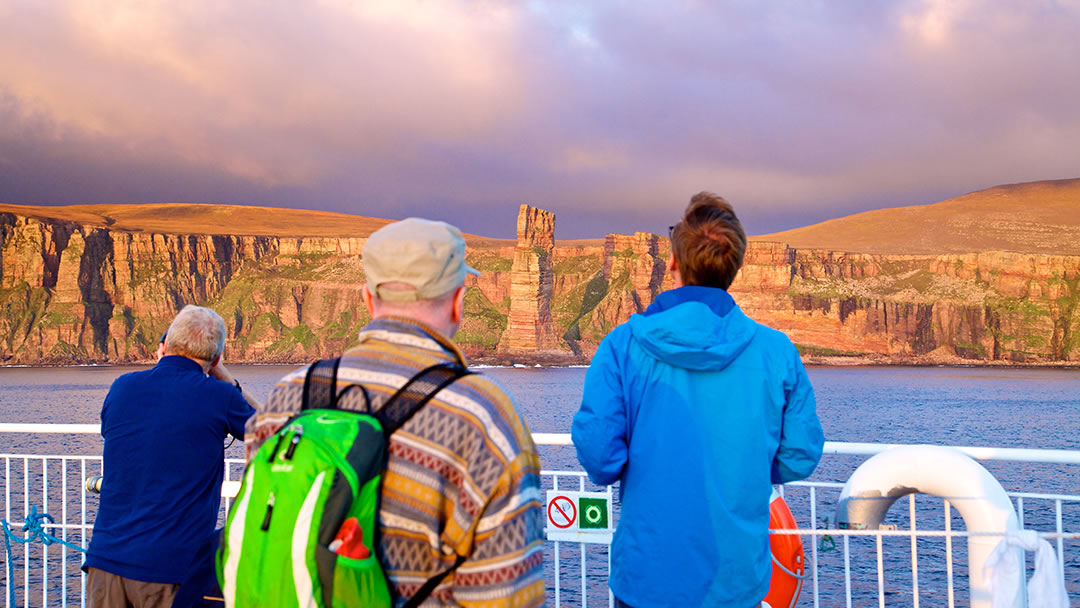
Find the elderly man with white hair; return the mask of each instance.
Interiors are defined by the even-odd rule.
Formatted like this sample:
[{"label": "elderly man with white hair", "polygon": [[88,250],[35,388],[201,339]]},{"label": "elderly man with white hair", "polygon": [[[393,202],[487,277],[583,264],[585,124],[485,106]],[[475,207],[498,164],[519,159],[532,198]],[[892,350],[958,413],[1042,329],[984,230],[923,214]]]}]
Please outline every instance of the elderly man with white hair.
[{"label": "elderly man with white hair", "polygon": [[174,318],[158,351],[158,362],[152,369],[125,374],[113,381],[101,411],[104,481],[101,487],[100,504],[84,568],[88,572],[87,593],[90,607],[171,607],[178,588],[206,552],[215,532],[223,473],[224,439],[229,435],[243,439],[244,426],[257,404],[220,361],[226,340],[223,319],[211,309],[188,305]]}]

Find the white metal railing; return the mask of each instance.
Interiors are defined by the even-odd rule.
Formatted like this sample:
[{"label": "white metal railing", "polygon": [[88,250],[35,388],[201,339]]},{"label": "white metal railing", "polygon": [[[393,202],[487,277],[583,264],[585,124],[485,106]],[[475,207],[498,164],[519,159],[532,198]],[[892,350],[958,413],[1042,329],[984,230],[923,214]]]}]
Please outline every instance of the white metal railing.
[{"label": "white metal railing", "polygon": [[[967,454],[976,460],[991,461],[1031,462],[1059,464],[1080,465],[1080,450],[1062,450],[957,446],[949,446]],[[0,433],[61,434],[100,434],[100,424],[4,423],[0,423]],[[861,442],[836,442],[826,441],[824,447],[824,455],[847,455],[870,456],[904,444],[865,443]],[[532,433],[534,441],[537,445],[564,446],[572,445],[570,433]]]},{"label": "white metal railing", "polygon": [[[953,510],[948,500],[909,495],[907,512],[889,513],[900,522],[879,530],[842,530],[821,524],[820,513],[831,512],[844,480],[790,483],[780,489],[799,522],[810,524],[773,533],[800,535],[804,539],[808,577],[800,602],[821,606],[892,605],[954,606],[966,583],[964,559],[953,559],[964,547],[954,547],[954,539],[977,535],[952,528]],[[101,456],[18,454],[2,454],[4,516],[17,534],[22,527],[22,518],[35,506],[56,518],[56,523],[44,526],[51,534],[85,547],[93,524],[88,514],[96,510],[97,496],[86,492],[82,480],[101,473]],[[80,570],[81,556],[63,546],[19,545],[13,547],[19,566],[15,573],[15,605],[43,605],[84,605],[85,580]],[[1009,491],[1023,526],[1027,524],[1053,543],[1071,598],[1080,600],[1080,493]],[[612,599],[606,587],[610,558],[607,546],[579,544],[579,555],[565,554],[562,542],[550,541],[546,568],[556,605],[610,604]],[[959,447],[977,460],[1063,465],[1062,475],[1075,481],[1080,475],[1080,451]],[[0,424],[0,433],[36,434],[98,434],[98,425]],[[545,489],[594,489],[582,471],[542,471]],[[870,456],[894,446],[882,444],[826,442],[825,457]],[[541,446],[569,446],[569,434],[536,433],[533,440]],[[11,588],[6,562],[0,573],[5,606],[11,607]],[[230,458],[225,478],[234,479],[244,463]],[[222,513],[230,505],[226,495]],[[835,551],[823,542],[832,540]]]}]

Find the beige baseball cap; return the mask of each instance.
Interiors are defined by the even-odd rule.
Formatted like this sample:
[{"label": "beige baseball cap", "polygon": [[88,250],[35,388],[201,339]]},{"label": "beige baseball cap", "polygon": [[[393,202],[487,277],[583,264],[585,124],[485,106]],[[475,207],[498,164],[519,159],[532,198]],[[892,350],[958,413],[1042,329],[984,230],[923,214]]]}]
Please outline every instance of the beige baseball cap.
[{"label": "beige baseball cap", "polygon": [[[466,273],[481,274],[465,263],[465,241],[460,230],[448,223],[417,218],[409,218],[387,225],[374,232],[365,243],[362,252],[363,265],[369,289],[381,299],[402,301],[430,299],[446,294],[464,283]],[[380,289],[380,285],[391,282],[409,285],[416,289]]]}]

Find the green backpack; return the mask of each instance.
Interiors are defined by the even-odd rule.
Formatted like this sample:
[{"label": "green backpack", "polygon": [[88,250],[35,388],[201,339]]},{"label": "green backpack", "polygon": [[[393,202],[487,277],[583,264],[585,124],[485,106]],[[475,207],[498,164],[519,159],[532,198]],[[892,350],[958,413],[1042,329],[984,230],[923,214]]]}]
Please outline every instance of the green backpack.
[{"label": "green backpack", "polygon": [[[376,556],[380,485],[387,458],[388,437],[443,388],[471,371],[455,363],[438,364],[416,374],[376,412],[370,413],[370,398],[364,386],[354,384],[337,394],[337,371],[340,359],[318,361],[309,368],[304,386],[301,411],[263,444],[247,466],[239,493],[228,518],[216,560],[217,574],[227,606],[271,608],[393,606],[387,580]],[[355,559],[333,552],[329,547],[348,518],[356,518],[364,547],[358,547],[354,537],[350,542],[366,558]],[[338,400],[349,390],[358,387],[363,393],[369,413],[337,409]],[[405,606],[418,606],[450,572],[465,560],[461,555],[451,568],[427,581]]]}]

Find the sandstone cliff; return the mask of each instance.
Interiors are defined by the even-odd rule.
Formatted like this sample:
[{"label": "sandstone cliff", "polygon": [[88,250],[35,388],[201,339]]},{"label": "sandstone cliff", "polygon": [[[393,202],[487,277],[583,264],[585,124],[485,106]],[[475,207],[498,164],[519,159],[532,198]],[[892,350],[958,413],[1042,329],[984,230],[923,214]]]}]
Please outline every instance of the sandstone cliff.
[{"label": "sandstone cliff", "polygon": [[[359,295],[364,279],[359,256],[365,237],[180,234],[115,228],[106,221],[82,221],[9,211],[0,215],[0,358],[7,364],[56,364],[147,361],[176,310],[189,302],[211,306],[225,318],[230,336],[225,357],[230,361],[301,362],[342,352],[369,318]],[[926,255],[885,255],[793,248],[781,242],[751,242],[744,266],[730,291],[749,316],[785,332],[810,360],[915,363],[1076,364],[1080,359],[1080,256],[1003,252]],[[466,317],[455,339],[471,357],[494,362],[585,362],[608,331],[647,307],[660,292],[673,286],[666,268],[671,244],[656,234],[608,235],[601,244],[560,244],[554,240],[554,214],[524,205],[519,214],[517,244],[486,239],[470,241],[468,262],[483,273],[467,280]]]},{"label": "sandstone cliff", "polygon": [[[189,303],[213,306],[226,320],[230,335],[226,356],[233,360],[295,360],[331,352],[344,345],[367,318],[358,294],[362,276],[357,258],[364,238],[288,238],[257,236],[187,235],[115,231],[104,227],[0,214],[0,345],[5,363],[64,363],[148,360],[159,338],[178,309]],[[318,340],[312,328],[321,329]]]},{"label": "sandstone cliff", "polygon": [[871,356],[882,362],[958,363],[991,361],[1021,363],[1080,361],[1080,256],[1058,256],[996,252],[962,255],[920,256],[849,254],[817,250],[796,251],[782,244],[754,242],[750,245],[746,265],[731,290],[740,306],[754,319],[782,330],[809,355]]}]

